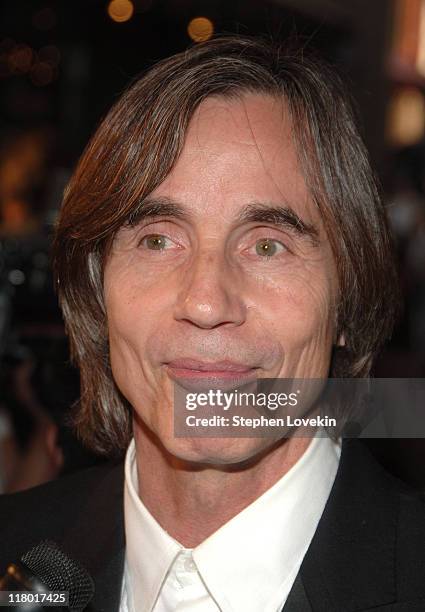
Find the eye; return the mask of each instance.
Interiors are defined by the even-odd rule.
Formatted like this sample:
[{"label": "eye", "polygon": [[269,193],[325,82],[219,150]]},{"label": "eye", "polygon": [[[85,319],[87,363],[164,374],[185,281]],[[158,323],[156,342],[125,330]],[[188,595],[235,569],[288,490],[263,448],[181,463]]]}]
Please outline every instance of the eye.
[{"label": "eye", "polygon": [[166,247],[171,245],[172,241],[164,235],[158,234],[151,234],[142,238],[139,243],[139,246],[142,246],[150,250],[164,250]]},{"label": "eye", "polygon": [[255,247],[256,253],[262,257],[269,258],[279,253],[287,250],[284,244],[279,241],[275,239],[267,238],[262,238],[258,240],[257,239]]}]

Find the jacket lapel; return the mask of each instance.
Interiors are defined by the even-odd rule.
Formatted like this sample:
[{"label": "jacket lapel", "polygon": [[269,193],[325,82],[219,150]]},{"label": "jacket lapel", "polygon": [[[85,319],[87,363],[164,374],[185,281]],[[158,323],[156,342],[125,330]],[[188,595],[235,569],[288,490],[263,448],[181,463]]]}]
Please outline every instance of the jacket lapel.
[{"label": "jacket lapel", "polygon": [[396,602],[395,571],[395,557],[398,503],[398,497],[389,478],[362,443],[356,440],[344,440],[339,468],[331,494],[311,544],[301,567],[300,572],[309,601],[314,612],[355,612]]},{"label": "jacket lapel", "polygon": [[62,543],[63,548],[73,558],[79,561],[89,572],[95,583],[95,594],[88,610],[95,612],[117,612],[119,608],[125,555],[125,541],[123,507],[124,469],[122,462],[106,472],[91,493],[89,500],[78,512],[76,519],[69,528]]},{"label": "jacket lapel", "polygon": [[306,593],[300,574],[298,574],[296,578],[287,600],[285,604],[282,612],[313,612],[312,608],[307,597]]}]

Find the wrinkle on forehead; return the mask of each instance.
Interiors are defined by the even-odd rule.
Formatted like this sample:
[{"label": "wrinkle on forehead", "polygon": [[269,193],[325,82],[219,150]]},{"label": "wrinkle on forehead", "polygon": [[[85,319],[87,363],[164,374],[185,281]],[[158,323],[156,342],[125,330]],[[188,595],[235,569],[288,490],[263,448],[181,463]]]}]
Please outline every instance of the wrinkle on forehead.
[{"label": "wrinkle on forehead", "polygon": [[[225,96],[208,96],[197,108],[187,130],[186,139],[197,143],[200,150],[204,150],[206,144],[211,145],[211,140],[215,140],[218,144],[231,143],[253,146],[259,149],[257,132],[261,131],[263,138],[264,134],[271,145],[276,139],[276,131],[280,131],[282,135],[282,145],[291,136],[292,128],[289,110],[283,98],[260,93],[242,92],[241,94]],[[264,105],[269,106],[269,113],[265,112]],[[223,134],[222,129],[224,124],[227,128]],[[241,105],[244,112],[239,113]]]}]

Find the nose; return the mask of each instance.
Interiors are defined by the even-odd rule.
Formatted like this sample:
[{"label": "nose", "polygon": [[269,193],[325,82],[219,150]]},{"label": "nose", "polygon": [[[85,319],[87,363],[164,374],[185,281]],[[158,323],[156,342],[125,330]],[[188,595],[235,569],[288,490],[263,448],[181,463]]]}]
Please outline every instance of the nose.
[{"label": "nose", "polygon": [[192,262],[189,269],[186,268],[186,273],[176,302],[175,315],[176,320],[189,322],[202,329],[212,329],[222,325],[231,326],[239,326],[245,321],[246,309],[243,299],[240,284],[237,277],[237,271],[230,268],[223,255],[209,252],[197,256],[196,260]]}]

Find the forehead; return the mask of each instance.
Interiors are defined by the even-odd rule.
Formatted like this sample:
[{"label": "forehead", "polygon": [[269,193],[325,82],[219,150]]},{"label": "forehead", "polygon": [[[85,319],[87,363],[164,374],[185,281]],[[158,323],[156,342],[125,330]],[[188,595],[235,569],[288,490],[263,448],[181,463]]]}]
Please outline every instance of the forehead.
[{"label": "forehead", "polygon": [[221,142],[240,144],[250,146],[256,143],[272,145],[279,139],[290,140],[291,124],[289,111],[283,98],[279,98],[264,94],[248,93],[232,96],[211,96],[205,99],[197,108],[189,125],[186,143],[191,146],[198,145],[201,150],[203,144],[211,145],[215,141],[217,145]]},{"label": "forehead", "polygon": [[252,201],[291,206],[308,221],[318,221],[317,212],[312,203],[299,162],[293,134],[292,121],[285,100],[267,95],[249,93],[236,97],[209,97],[200,104],[189,123],[182,151],[174,167],[160,186],[154,191],[154,195],[171,197],[183,203],[195,214],[211,213],[212,208],[224,218],[230,218],[243,206]]}]

